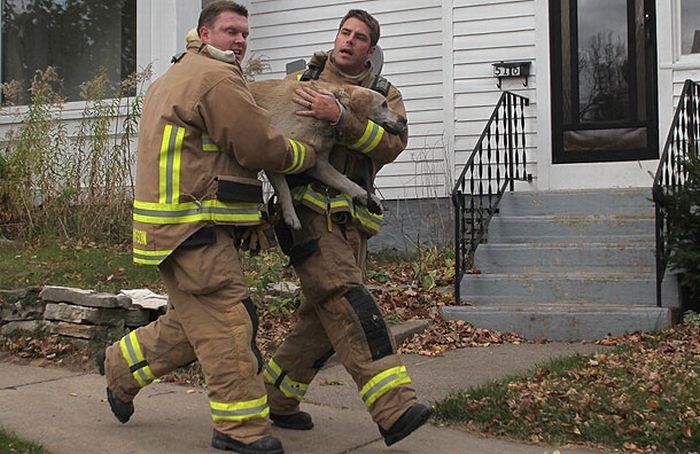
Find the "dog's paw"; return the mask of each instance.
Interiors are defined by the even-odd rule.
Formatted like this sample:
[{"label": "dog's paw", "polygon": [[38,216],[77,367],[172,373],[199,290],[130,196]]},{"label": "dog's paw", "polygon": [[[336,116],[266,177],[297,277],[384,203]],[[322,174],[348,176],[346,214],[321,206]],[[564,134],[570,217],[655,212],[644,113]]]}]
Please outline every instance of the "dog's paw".
[{"label": "dog's paw", "polygon": [[285,213],[284,216],[284,221],[288,226],[294,230],[298,230],[297,231],[301,229],[301,223],[299,219],[296,215],[295,213],[289,214]]},{"label": "dog's paw", "polygon": [[383,213],[383,207],[380,200],[376,195],[372,194],[371,194],[368,202],[367,205],[369,212],[378,215]]}]

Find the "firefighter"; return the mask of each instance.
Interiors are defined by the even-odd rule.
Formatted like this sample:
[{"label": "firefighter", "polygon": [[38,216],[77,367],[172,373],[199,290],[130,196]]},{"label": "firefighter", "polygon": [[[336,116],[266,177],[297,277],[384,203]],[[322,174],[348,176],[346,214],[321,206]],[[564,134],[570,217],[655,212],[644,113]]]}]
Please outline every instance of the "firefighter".
[{"label": "firefighter", "polygon": [[253,302],[248,296],[237,247],[263,220],[261,183],[256,177],[260,168],[295,175],[316,163],[314,150],[285,136],[271,125],[269,113],[255,105],[239,66],[246,52],[249,29],[246,8],[230,1],[216,1],[202,10],[197,29],[201,41],[174,59],[174,65],[147,89],[140,126],[134,208],[133,249],[134,262],[157,266],[168,293],[171,308],[153,323],[129,333],[98,356],[98,366],[107,379],[107,395],[111,410],[120,422],[126,423],[134,412],[133,398],[154,379],[196,359],[204,371],[214,428],[212,447],[242,453],[284,453],[280,440],[270,435],[268,401],[262,374],[264,363],[255,342],[258,320]]},{"label": "firefighter", "polygon": [[[279,243],[288,254],[301,282],[304,300],[297,312],[297,321],[293,330],[266,365],[264,370],[273,424],[288,429],[307,430],[313,427],[311,415],[299,409],[299,404],[315,375],[327,359],[335,352],[356,383],[361,398],[378,426],[386,444],[390,445],[402,439],[426,422],[430,414],[429,408],[417,402],[411,380],[396,351],[396,346],[377,304],[364,285],[367,239],[379,230],[381,216],[369,212],[365,207],[353,205],[350,197],[302,176],[299,178],[288,177],[302,226],[299,231],[292,231],[280,223],[276,227]],[[356,182],[371,189],[376,174],[382,166],[393,161],[407,145],[408,131],[393,136],[372,121],[359,120],[336,103],[331,95],[302,88],[297,91],[298,103],[308,108],[299,114],[313,116],[333,123],[342,144],[333,148],[330,159],[333,165]],[[382,92],[393,110],[405,116],[405,109],[400,92],[385,79],[374,75],[369,60],[375,50],[379,36],[379,23],[367,11],[352,9],[341,21],[332,53],[315,53],[306,72],[289,75],[300,80],[316,79],[335,83],[360,85]]]}]

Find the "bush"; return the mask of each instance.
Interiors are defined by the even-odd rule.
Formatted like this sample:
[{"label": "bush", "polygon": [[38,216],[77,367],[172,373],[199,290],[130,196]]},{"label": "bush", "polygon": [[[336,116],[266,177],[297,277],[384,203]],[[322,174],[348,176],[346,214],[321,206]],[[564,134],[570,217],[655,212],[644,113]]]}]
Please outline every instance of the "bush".
[{"label": "bush", "polygon": [[680,271],[680,283],[687,290],[690,302],[700,302],[700,157],[695,154],[688,157],[683,163],[683,172],[686,176],[686,185],[671,195],[667,201],[668,221],[667,238],[669,250],[669,263],[672,269]]}]

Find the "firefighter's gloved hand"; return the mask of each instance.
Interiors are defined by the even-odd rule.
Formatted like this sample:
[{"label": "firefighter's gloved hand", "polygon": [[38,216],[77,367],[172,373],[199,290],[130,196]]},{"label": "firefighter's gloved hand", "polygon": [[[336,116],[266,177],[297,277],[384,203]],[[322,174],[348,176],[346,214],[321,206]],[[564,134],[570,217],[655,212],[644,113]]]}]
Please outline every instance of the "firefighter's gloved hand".
[{"label": "firefighter's gloved hand", "polygon": [[253,256],[264,250],[269,249],[274,241],[274,235],[271,224],[265,222],[263,224],[245,229],[240,238],[240,249],[244,251],[249,251]]}]

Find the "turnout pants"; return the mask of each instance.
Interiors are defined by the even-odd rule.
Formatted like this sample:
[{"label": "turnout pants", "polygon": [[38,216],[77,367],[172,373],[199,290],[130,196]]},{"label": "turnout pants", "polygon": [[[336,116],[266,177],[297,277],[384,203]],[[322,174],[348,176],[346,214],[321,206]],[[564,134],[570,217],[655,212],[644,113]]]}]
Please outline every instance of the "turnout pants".
[{"label": "turnout pants", "polygon": [[295,413],[311,381],[328,358],[335,352],[356,383],[359,393],[374,421],[385,429],[389,429],[398,418],[416,402],[415,392],[410,385],[410,379],[397,353],[394,341],[375,301],[363,284],[366,255],[366,237],[353,222],[329,225],[327,217],[302,206],[296,206],[303,228],[298,232],[293,232],[293,246],[290,258],[301,281],[304,300],[297,312],[297,321],[293,330],[266,365],[264,374],[272,413],[283,415]]},{"label": "turnout pants", "polygon": [[159,377],[198,358],[205,375],[213,422],[215,429],[247,445],[269,433],[267,397],[262,375],[263,362],[255,342],[258,321],[253,303],[248,297],[239,256],[228,230],[222,227],[215,227],[216,243],[192,248],[180,248],[160,265],[159,271],[166,286],[171,306],[167,313],[148,325],[133,331],[106,350],[106,371],[108,386],[119,400],[131,402],[140,389]]}]

